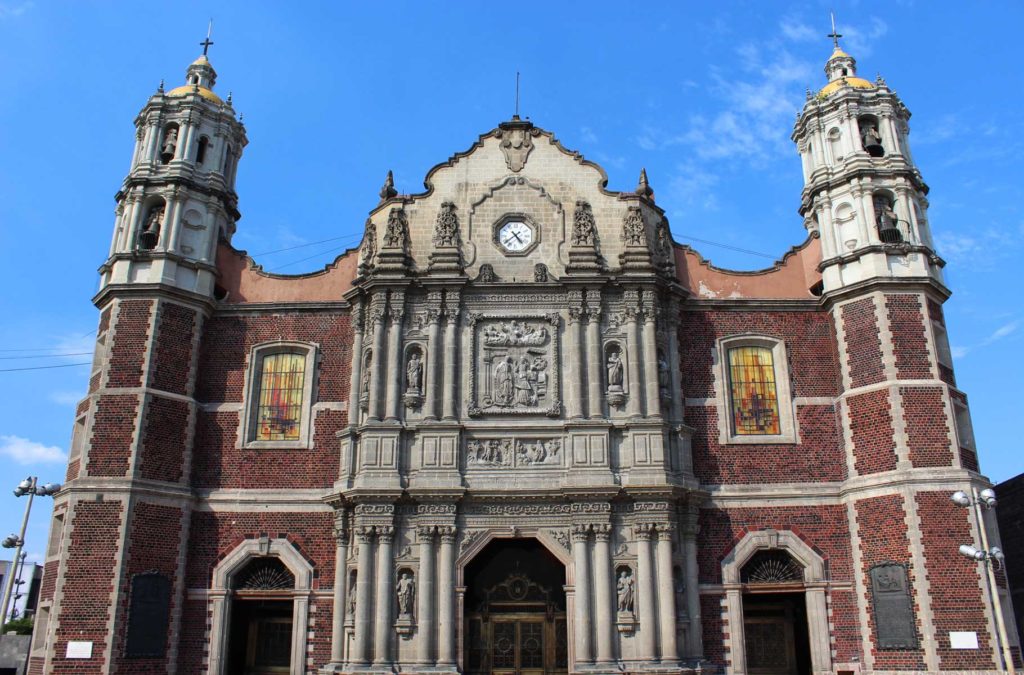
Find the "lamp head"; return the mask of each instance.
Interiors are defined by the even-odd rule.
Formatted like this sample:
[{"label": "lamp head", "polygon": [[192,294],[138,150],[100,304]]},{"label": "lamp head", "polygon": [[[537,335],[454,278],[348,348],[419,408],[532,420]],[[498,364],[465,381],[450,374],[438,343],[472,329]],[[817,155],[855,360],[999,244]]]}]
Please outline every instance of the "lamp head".
[{"label": "lamp head", "polygon": [[995,507],[997,502],[996,496],[994,490],[990,489],[983,489],[979,494],[979,496],[985,504],[989,507]]},{"label": "lamp head", "polygon": [[36,494],[42,496],[50,496],[56,494],[61,489],[62,485],[58,483],[48,483],[36,488]]},{"label": "lamp head", "polygon": [[951,496],[951,500],[956,504],[960,506],[966,506],[970,505],[971,501],[970,496],[966,492],[962,491],[955,491]]},{"label": "lamp head", "polygon": [[959,552],[966,557],[979,561],[984,560],[986,556],[986,552],[978,550],[976,547],[965,544],[959,547]]},{"label": "lamp head", "polygon": [[4,548],[16,548],[19,544],[19,538],[16,534],[11,534],[6,537],[0,542],[0,546]]},{"label": "lamp head", "polygon": [[992,557],[1001,560],[1005,557],[1003,551],[998,547],[991,547],[988,553]]}]

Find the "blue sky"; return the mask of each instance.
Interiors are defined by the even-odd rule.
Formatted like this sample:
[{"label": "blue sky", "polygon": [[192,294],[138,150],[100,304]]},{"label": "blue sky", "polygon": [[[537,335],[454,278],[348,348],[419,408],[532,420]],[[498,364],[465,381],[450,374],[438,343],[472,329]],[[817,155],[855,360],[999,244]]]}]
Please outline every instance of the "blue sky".
[{"label": "blue sky", "polygon": [[[134,140],[133,118],[163,78],[169,87],[180,85],[212,15],[217,91],[243,113],[250,141],[240,165],[237,186],[242,214],[234,244],[255,254],[303,246],[256,258],[268,269],[297,274],[319,268],[357,240],[387,170],[392,169],[400,192],[419,192],[425,172],[512,114],[516,69],[522,72],[521,113],[606,169],[613,189],[632,189],[643,165],[679,241],[706,240],[763,253],[767,258],[697,242],[696,248],[718,265],[748,270],[765,266],[805,236],[798,213],[801,165],[789,136],[806,88],[824,85],[823,64],[830,52],[828,9],[835,8],[844,45],[868,80],[880,72],[913,112],[910,139],[915,158],[932,191],[930,215],[953,297],[945,306],[959,383],[969,396],[983,469],[996,482],[1024,471],[1018,444],[1016,387],[1024,380],[1022,285],[1016,262],[1024,252],[1022,172],[1024,88],[1020,87],[1018,33],[1024,18],[1022,3],[889,2],[548,3],[304,3],[137,3],[0,1],[0,283],[0,369],[89,362],[97,313],[90,301],[113,228],[114,195],[126,173]],[[75,403],[85,392],[88,367],[0,372],[0,537],[17,528],[24,502],[5,495],[26,474],[62,481]],[[44,502],[34,512],[27,547],[37,559],[44,546],[50,508]]]}]

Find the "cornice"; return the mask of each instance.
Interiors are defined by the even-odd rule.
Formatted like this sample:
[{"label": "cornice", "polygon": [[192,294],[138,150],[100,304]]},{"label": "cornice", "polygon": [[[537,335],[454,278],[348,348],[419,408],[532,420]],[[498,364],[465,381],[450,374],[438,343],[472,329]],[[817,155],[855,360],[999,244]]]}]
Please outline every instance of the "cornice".
[{"label": "cornice", "polygon": [[826,309],[832,309],[835,304],[848,299],[852,296],[858,296],[867,294],[876,290],[889,291],[897,290],[902,292],[917,291],[935,294],[943,302],[951,296],[951,291],[941,283],[929,277],[877,278],[868,279],[839,289],[829,290],[823,294],[821,300],[822,307]]},{"label": "cornice", "polygon": [[109,284],[99,291],[92,299],[94,305],[101,308],[114,298],[152,297],[167,297],[196,306],[202,311],[208,315],[213,311],[217,302],[212,298],[171,286],[160,284],[144,283],[129,283],[127,284]]}]

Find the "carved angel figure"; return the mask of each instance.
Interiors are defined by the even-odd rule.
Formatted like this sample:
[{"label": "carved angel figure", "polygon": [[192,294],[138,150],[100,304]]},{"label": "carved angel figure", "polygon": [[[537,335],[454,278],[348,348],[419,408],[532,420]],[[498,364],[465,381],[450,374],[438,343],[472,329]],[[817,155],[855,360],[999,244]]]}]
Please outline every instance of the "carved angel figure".
[{"label": "carved angel figure", "polygon": [[577,201],[574,216],[574,221],[571,242],[572,246],[595,246],[596,229],[594,217],[590,205],[584,201]]},{"label": "carved angel figure", "polygon": [[376,240],[377,236],[375,224],[368,218],[365,225],[365,230],[360,252],[363,264],[370,265],[373,263],[373,258],[376,252]]}]

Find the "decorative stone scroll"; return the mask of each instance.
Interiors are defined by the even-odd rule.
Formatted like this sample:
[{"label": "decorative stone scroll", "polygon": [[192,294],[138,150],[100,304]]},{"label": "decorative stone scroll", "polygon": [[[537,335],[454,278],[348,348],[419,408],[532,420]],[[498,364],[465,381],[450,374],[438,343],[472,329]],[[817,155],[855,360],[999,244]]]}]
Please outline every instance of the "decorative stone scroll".
[{"label": "decorative stone scroll", "polygon": [[558,333],[559,315],[555,313],[545,315],[506,317],[491,317],[475,313],[467,316],[472,333],[473,367],[470,372],[469,414],[474,417],[486,414],[542,414],[557,418],[561,413],[559,378],[556,367],[560,363]]},{"label": "decorative stone scroll", "polygon": [[561,439],[538,439],[528,440],[503,438],[501,439],[483,439],[467,441],[466,460],[465,464],[467,468],[520,468],[539,465],[558,466],[562,465],[561,454]]},{"label": "decorative stone scroll", "polygon": [[869,571],[872,601],[879,647],[883,649],[913,649],[919,647],[911,593],[906,566],[895,562],[884,562],[874,565]]}]

